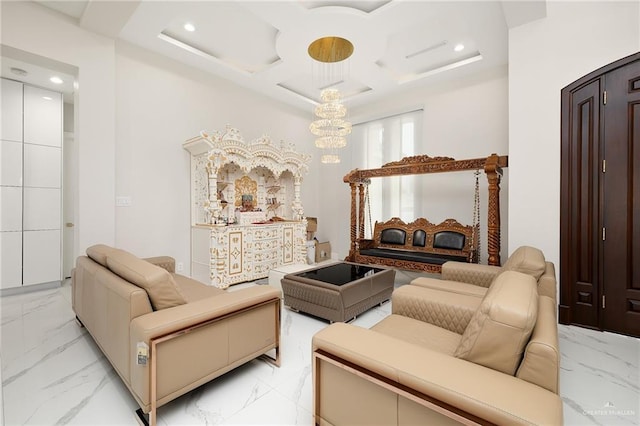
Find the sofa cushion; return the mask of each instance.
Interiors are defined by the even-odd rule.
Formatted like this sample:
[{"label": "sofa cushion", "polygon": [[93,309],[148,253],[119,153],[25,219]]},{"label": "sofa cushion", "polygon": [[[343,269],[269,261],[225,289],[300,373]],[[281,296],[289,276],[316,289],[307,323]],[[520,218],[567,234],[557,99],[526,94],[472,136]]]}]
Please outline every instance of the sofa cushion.
[{"label": "sofa cushion", "polygon": [[449,355],[453,355],[461,340],[461,335],[429,323],[401,315],[391,314],[370,328],[375,331],[413,344]]},{"label": "sofa cushion", "polygon": [[433,247],[436,248],[448,249],[457,250],[462,250],[465,245],[465,235],[461,233],[452,231],[442,231],[435,234],[434,237]]},{"label": "sofa cushion", "polygon": [[404,230],[397,228],[388,228],[390,229],[385,229],[381,231],[380,243],[384,244],[405,245],[406,233]]},{"label": "sofa cushion", "polygon": [[455,352],[455,356],[513,376],[522,358],[524,349],[529,340],[537,318],[538,306],[537,283],[533,277],[513,271],[505,271],[495,279],[463,334],[460,344]]},{"label": "sofa cushion", "polygon": [[528,246],[521,246],[513,252],[503,266],[503,270],[508,271],[514,271],[533,276],[537,281],[545,271],[546,264],[544,254],[539,249]]},{"label": "sofa cushion", "polygon": [[148,295],[154,310],[159,310],[187,303],[186,299],[177,286],[170,273],[166,270],[137,257],[132,254],[122,250],[115,250],[108,253],[106,261],[108,268],[114,273],[135,285],[144,289]]},{"label": "sofa cushion", "polygon": [[412,238],[412,245],[415,247],[426,247],[427,235],[425,231],[421,229],[417,229],[419,230],[414,231]]},{"label": "sofa cushion", "polygon": [[226,291],[213,286],[207,285],[186,276],[178,274],[171,274],[181,293],[184,295],[188,303],[193,302],[207,298],[216,296],[227,293]]},{"label": "sofa cushion", "polygon": [[482,299],[486,294],[488,288],[473,284],[442,279],[438,279],[426,277],[418,277],[410,282],[411,285],[459,294],[461,295],[472,296]]},{"label": "sofa cushion", "polygon": [[361,249],[360,254],[364,256],[369,256],[387,258],[417,262],[427,263],[437,265],[441,265],[448,261],[453,261],[466,262],[468,258],[464,255],[461,256],[448,254],[432,253],[424,251],[387,248],[373,248],[369,249]]},{"label": "sofa cushion", "polygon": [[107,267],[107,258],[108,254],[118,249],[102,244],[97,244],[92,246],[91,246],[86,249],[87,256],[96,262],[103,266]]}]

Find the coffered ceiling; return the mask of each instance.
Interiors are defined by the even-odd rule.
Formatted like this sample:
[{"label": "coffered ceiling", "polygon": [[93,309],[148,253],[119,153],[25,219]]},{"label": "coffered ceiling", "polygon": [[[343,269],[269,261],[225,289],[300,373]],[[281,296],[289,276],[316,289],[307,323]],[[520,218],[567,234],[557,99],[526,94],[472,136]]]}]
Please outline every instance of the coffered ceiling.
[{"label": "coffered ceiling", "polygon": [[[508,28],[543,17],[546,11],[545,1],[477,1],[371,0],[283,1],[91,1],[37,1],[41,5],[73,17],[81,27],[140,46],[224,78],[278,100],[309,111],[309,105],[318,101],[320,88],[332,85],[341,90],[352,107],[379,100],[395,92],[430,85],[504,66],[507,62]],[[353,55],[342,63],[321,67],[308,56],[307,48],[314,40],[325,36],[337,36],[350,40],[354,46]],[[185,30],[185,24],[191,24],[195,31]]]}]

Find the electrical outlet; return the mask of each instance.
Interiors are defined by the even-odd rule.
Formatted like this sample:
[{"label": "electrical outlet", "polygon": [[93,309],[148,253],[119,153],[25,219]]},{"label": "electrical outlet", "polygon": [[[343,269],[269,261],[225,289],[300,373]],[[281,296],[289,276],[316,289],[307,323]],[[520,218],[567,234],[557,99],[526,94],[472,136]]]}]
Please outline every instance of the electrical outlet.
[{"label": "electrical outlet", "polygon": [[184,264],[182,262],[178,262],[176,265],[176,272],[182,272],[184,269]]}]

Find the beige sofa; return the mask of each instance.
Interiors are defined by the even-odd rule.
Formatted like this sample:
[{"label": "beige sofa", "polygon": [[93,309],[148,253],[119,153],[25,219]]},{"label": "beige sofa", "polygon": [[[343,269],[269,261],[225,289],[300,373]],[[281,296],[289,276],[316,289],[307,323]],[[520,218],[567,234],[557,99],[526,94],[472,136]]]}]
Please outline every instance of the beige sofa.
[{"label": "beige sofa", "polygon": [[562,402],[558,394],[559,357],[555,300],[548,296],[538,294],[538,283],[532,276],[513,271],[502,271],[481,296],[414,285],[403,286],[394,291],[392,298],[392,314],[368,330],[348,324],[334,324],[317,333],[313,339],[314,402],[315,422],[321,425],[344,425],[348,424],[387,425],[447,424],[562,425]]},{"label": "beige sofa", "polygon": [[420,277],[413,280],[411,284],[430,288],[483,297],[494,279],[501,273],[505,271],[514,271],[523,273],[534,277],[538,284],[538,294],[552,298],[555,302],[557,298],[556,294],[557,288],[554,264],[545,260],[543,252],[536,248],[528,246],[520,246],[512,253],[502,267],[451,261],[444,263],[442,268],[441,279],[435,279]]},{"label": "beige sofa", "polygon": [[156,424],[156,408],[256,357],[267,354],[277,366],[280,362],[280,291],[268,286],[260,286],[229,292],[212,287],[174,273],[174,259],[169,257],[141,259],[125,251],[97,244],[87,249],[87,256],[79,256],[72,274],[72,305],[78,320],[88,331],[128,388],[140,407],[137,413],[140,421]]}]

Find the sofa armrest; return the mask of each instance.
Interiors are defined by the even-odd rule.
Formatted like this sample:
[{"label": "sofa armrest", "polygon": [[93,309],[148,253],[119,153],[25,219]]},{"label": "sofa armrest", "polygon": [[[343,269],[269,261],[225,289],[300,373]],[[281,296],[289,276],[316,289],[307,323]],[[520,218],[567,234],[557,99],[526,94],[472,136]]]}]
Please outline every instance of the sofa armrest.
[{"label": "sofa armrest", "polygon": [[[151,406],[151,365],[154,356],[158,367],[157,396],[160,405],[184,393],[187,385],[191,389],[232,368],[279,345],[280,290],[269,286],[258,286],[213,296],[208,298],[139,316],[131,321],[129,330],[130,386],[143,411],[148,412]],[[152,341],[169,335],[173,336],[157,345],[156,352],[150,351],[151,362],[144,365],[137,365],[137,343],[144,342],[152,349]],[[234,329],[244,330],[240,334],[234,333]],[[205,324],[202,328],[191,328]]]},{"label": "sofa armrest", "polygon": [[392,295],[392,313],[425,322],[453,332],[462,335],[481,302],[481,298],[474,296],[461,294],[413,285],[405,285],[395,290]]},{"label": "sofa armrest", "polygon": [[175,273],[175,258],[168,256],[156,256],[142,259],[155,265],[163,268],[171,273]]},{"label": "sofa armrest", "polygon": [[461,262],[450,261],[444,263],[442,266],[442,279],[446,280],[462,282],[476,285],[484,287],[489,287],[494,278],[502,271],[501,267],[479,264],[473,264]]},{"label": "sofa armrest", "polygon": [[[326,419],[345,411],[356,412],[355,416],[367,416],[366,410],[344,409],[358,403],[361,393],[352,389],[348,392],[339,392],[341,400],[332,404],[324,404],[323,395],[329,396],[343,384],[342,378],[355,374],[362,378],[355,386],[380,386],[380,392],[393,392],[405,397],[409,394],[422,408],[424,414],[435,409],[429,403],[437,405],[441,412],[455,414],[476,420],[480,419],[493,424],[562,425],[562,401],[558,395],[521,379],[460,359],[422,347],[370,330],[348,324],[336,323],[319,332],[313,337],[314,365],[314,388],[317,416]],[[331,375],[324,376],[324,367],[328,362],[323,360],[323,356],[329,357],[333,362],[342,363],[347,369],[331,369]],[[337,412],[322,412],[334,408]],[[395,409],[395,402],[389,409]],[[367,419],[350,419],[355,421]]]}]

